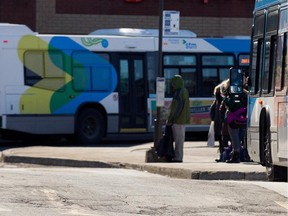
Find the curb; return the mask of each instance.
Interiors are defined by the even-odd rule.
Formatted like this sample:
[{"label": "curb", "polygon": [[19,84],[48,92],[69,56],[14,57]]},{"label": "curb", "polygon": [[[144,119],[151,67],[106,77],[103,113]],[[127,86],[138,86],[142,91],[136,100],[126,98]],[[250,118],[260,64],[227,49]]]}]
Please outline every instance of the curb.
[{"label": "curb", "polygon": [[98,161],[84,161],[67,159],[49,158],[32,157],[22,156],[8,156],[2,155],[1,161],[5,163],[16,163],[33,164],[49,166],[54,166],[75,167],[86,167],[91,168],[95,167],[100,168],[118,168],[120,167],[116,165],[118,164],[107,163]]},{"label": "curb", "polygon": [[172,168],[153,166],[146,165],[132,164],[128,164],[127,163],[123,164],[124,169],[125,168],[136,169],[136,170],[145,171],[152,173],[171,177],[176,178],[186,179],[209,180],[239,180],[262,181],[266,181],[268,180],[266,174],[267,173],[259,172],[248,172],[226,171],[194,171],[186,169]]},{"label": "curb", "polygon": [[66,159],[52,158],[33,157],[21,156],[16,156],[6,155],[2,153],[0,157],[2,162],[7,163],[14,163],[33,164],[49,166],[77,167],[96,168],[121,168],[132,169],[167,176],[174,178],[184,179],[205,180],[239,180],[262,181],[267,181],[266,173],[260,172],[248,172],[226,171],[200,171],[196,170],[194,171],[187,169],[175,168],[163,167],[152,165],[141,164],[125,163],[113,163],[97,161],[87,161]]}]

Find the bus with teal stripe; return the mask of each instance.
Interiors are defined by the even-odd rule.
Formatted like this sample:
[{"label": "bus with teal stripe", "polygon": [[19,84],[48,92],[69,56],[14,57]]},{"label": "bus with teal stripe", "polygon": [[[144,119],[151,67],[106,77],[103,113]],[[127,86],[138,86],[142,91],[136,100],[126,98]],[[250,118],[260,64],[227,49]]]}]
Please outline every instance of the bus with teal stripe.
[{"label": "bus with teal stripe", "polygon": [[272,181],[282,180],[287,181],[288,153],[288,4],[287,0],[256,0],[253,15],[253,20],[251,60],[250,77],[251,81],[249,91],[247,145],[249,154],[253,161],[261,163],[266,168],[268,179]]},{"label": "bus with teal stripe", "polygon": [[[99,30],[86,35],[63,35],[41,34],[31,31],[26,25],[1,23],[0,28],[0,41],[1,47],[0,54],[1,70],[0,77],[0,134],[35,135],[61,135],[75,138],[79,143],[88,144],[99,143],[103,137],[121,134],[141,137],[148,134],[152,135],[154,131],[154,120],[156,116],[156,80],[158,72],[158,38],[157,31],[145,29],[113,29]],[[165,106],[162,110],[162,118],[166,118],[172,98],[172,91],[170,85],[170,81],[175,74],[180,74],[184,78],[186,87],[189,91],[190,97],[191,125],[188,126],[188,131],[208,131],[210,122],[209,113],[209,108],[213,100],[213,88],[223,80],[229,77],[229,68],[235,66],[249,67],[249,60],[250,38],[246,36],[218,38],[198,38],[195,33],[181,30],[178,36],[164,37],[162,42],[163,46],[163,73],[166,81],[165,94]]]}]

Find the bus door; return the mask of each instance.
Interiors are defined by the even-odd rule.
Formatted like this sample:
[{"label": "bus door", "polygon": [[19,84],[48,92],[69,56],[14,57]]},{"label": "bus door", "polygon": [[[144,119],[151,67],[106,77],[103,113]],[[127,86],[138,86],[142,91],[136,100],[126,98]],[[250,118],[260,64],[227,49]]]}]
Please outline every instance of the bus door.
[{"label": "bus door", "polygon": [[119,59],[119,74],[120,78],[119,87],[119,108],[120,116],[119,127],[121,133],[137,133],[146,132],[147,130],[147,80],[145,72],[144,61],[144,55],[140,54],[120,54]]}]

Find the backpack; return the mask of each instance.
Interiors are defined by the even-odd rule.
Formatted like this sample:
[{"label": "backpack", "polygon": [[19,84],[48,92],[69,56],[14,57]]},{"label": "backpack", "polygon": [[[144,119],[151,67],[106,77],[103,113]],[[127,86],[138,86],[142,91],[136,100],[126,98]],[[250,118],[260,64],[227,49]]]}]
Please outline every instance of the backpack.
[{"label": "backpack", "polygon": [[223,152],[221,153],[220,157],[220,161],[223,162],[224,162],[230,159],[232,150],[232,146],[230,145],[226,147],[225,147]]},{"label": "backpack", "polygon": [[[223,152],[222,152],[220,156],[220,161],[218,162],[224,162],[230,159],[231,157],[232,150],[232,146],[230,145],[226,147],[225,147]],[[247,149],[242,146],[241,145],[240,154],[240,161],[243,162],[251,162],[250,156],[249,155]]]}]

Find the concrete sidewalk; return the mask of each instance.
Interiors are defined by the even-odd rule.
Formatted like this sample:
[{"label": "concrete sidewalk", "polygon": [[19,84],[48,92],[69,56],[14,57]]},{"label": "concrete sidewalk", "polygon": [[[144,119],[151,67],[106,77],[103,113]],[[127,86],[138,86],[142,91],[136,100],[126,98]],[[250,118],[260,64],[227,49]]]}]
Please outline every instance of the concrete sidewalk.
[{"label": "concrete sidewalk", "polygon": [[146,152],[153,146],[153,142],[125,147],[120,146],[114,147],[102,145],[98,147],[96,146],[91,147],[55,146],[51,147],[43,146],[35,146],[9,149],[2,152],[2,161],[8,163],[22,163],[61,166],[84,167],[113,167],[130,168],[178,178],[192,179],[215,180],[221,179],[222,180],[267,180],[265,168],[258,164],[251,162],[236,164],[216,163],[215,159],[219,157],[217,151],[218,147],[207,147],[207,142],[193,142],[187,141],[184,147],[184,159],[183,163],[145,163]]}]

